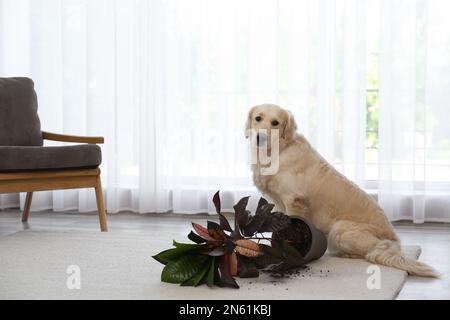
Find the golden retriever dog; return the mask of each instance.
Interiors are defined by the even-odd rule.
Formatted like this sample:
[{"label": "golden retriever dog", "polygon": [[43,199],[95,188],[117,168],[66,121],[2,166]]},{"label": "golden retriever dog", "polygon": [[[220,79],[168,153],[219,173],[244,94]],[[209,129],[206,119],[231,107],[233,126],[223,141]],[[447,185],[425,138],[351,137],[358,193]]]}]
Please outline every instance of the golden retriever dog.
[{"label": "golden retriever dog", "polygon": [[272,145],[278,144],[279,163],[277,172],[273,174],[263,174],[261,170],[268,166],[259,161],[252,165],[254,183],[263,195],[271,199],[278,210],[289,215],[299,215],[311,221],[328,236],[329,250],[343,257],[354,258],[363,258],[370,262],[404,270],[413,275],[429,277],[438,277],[437,272],[431,267],[423,263],[405,257],[401,252],[399,239],[395,233],[391,224],[380,207],[374,199],[335,169],[311,146],[304,136],[296,132],[297,126],[290,112],[276,105],[265,104],[254,107],[249,111],[246,132],[247,139],[253,132],[255,147],[266,148],[269,158],[273,158]]}]

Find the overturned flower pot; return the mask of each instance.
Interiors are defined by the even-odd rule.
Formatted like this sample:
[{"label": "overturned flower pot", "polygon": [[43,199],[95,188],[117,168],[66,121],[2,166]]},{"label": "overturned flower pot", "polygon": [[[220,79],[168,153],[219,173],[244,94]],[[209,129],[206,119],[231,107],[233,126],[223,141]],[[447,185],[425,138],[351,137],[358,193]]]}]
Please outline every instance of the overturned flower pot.
[{"label": "overturned flower pot", "polygon": [[280,230],[272,234],[272,246],[277,248],[281,247],[284,242],[288,242],[292,246],[299,251],[303,258],[305,263],[308,263],[314,260],[316,260],[323,256],[327,249],[327,237],[319,230],[315,226],[312,222],[299,216],[290,216],[290,223]]}]

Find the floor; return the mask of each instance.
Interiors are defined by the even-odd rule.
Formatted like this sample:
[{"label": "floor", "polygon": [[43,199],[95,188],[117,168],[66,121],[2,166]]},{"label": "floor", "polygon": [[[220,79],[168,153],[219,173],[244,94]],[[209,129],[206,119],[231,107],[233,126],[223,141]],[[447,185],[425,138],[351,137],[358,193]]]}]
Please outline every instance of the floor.
[{"label": "floor", "polygon": [[[419,244],[422,248],[422,254],[420,260],[430,264],[443,274],[442,279],[426,279],[414,277],[409,277],[397,299],[450,299],[450,224],[429,223],[420,225],[415,225],[408,222],[398,222],[393,224],[403,244]],[[97,216],[93,214],[65,213],[57,213],[49,212],[31,213],[29,223],[21,223],[20,218],[21,213],[16,210],[0,211],[0,238],[19,231],[29,229],[35,230],[56,231],[70,230],[75,231],[94,231],[99,229]],[[169,228],[173,231],[187,234],[190,228],[190,222],[204,222],[207,218],[212,220],[215,218],[202,215],[185,216],[179,215],[141,215],[130,213],[122,213],[107,216],[110,232],[121,232],[142,233],[159,232],[163,229]]]}]

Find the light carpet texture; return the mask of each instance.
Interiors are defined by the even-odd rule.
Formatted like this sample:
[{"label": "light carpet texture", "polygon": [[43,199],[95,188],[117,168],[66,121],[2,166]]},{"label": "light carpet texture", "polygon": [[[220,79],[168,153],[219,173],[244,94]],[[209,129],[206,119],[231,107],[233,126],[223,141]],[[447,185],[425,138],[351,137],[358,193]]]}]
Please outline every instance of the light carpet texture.
[{"label": "light carpet texture", "polygon": [[[211,289],[205,286],[195,288],[161,283],[160,276],[163,266],[150,257],[171,246],[172,239],[188,242],[185,236],[156,232],[152,235],[121,233],[75,232],[50,232],[22,231],[9,236],[0,238],[0,299],[194,299],[323,299],[394,299],[402,287],[407,276],[405,272],[381,266],[381,289],[367,289],[368,269],[370,263],[357,259],[345,259],[326,255],[319,260],[309,264],[311,270],[305,270],[299,275],[290,279],[275,280],[265,273],[257,279],[237,279],[241,289],[215,288]],[[67,268],[73,265],[80,267],[81,290],[68,290],[67,285],[68,274]],[[420,254],[420,247],[408,246],[403,248],[407,256],[417,259]]]}]

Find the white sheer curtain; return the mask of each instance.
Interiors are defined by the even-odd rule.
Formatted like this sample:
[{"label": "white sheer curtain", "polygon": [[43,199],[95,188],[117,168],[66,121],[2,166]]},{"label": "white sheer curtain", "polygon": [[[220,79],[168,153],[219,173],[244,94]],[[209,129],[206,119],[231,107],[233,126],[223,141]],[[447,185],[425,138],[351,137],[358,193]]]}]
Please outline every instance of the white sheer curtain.
[{"label": "white sheer curtain", "polygon": [[[165,126],[164,122],[166,93],[164,83],[162,47],[165,22],[160,21],[164,1],[133,1],[31,0],[0,1],[1,46],[0,73],[4,76],[30,76],[35,82],[39,100],[42,127],[49,131],[79,134],[92,134],[105,135],[107,144],[103,147],[104,163],[102,167],[108,211],[131,210],[142,212],[170,210],[168,188],[164,181],[164,160]],[[32,209],[41,209],[95,211],[94,195],[90,189],[36,193]]]},{"label": "white sheer curtain", "polygon": [[[36,81],[42,124],[46,130],[75,134],[101,134],[105,136],[103,174],[108,212],[131,210],[137,212],[214,212],[210,198],[217,189],[223,190],[224,207],[229,210],[237,199],[246,195],[257,195],[246,160],[247,148],[243,133],[247,110],[253,105],[268,102],[280,104],[292,110],[298,121],[299,128],[329,161],[363,188],[368,174],[365,164],[366,122],[366,48],[369,42],[367,29],[372,27],[367,17],[381,13],[369,11],[374,0],[321,0],[317,1],[275,0],[0,0],[0,76],[30,76]],[[380,117],[380,181],[381,201],[390,212],[397,196],[393,188],[394,175],[387,174],[394,164],[383,147],[399,142],[391,137],[397,120],[409,121],[412,112],[390,113],[392,104],[399,96],[387,92],[404,82],[391,78],[392,88],[383,75],[391,69],[392,61],[389,55],[400,55],[394,45],[410,54],[407,39],[398,44],[394,35],[401,30],[414,34],[419,25],[403,24],[401,28],[392,23],[392,31],[384,26],[382,39],[381,94],[384,100]],[[41,193],[36,195],[32,209],[76,210],[85,211],[96,210],[93,192],[82,190]],[[17,196],[0,196],[0,207],[18,203]],[[395,5],[387,1],[382,3],[382,11],[390,11],[391,22],[395,21]],[[428,54],[429,72],[438,80],[435,58]],[[430,30],[441,26],[441,22],[428,19],[425,24]],[[444,82],[435,87],[427,77],[428,91],[444,87]],[[445,103],[434,99],[434,109],[444,110]],[[404,65],[398,71],[409,75],[411,65]],[[410,185],[415,178],[409,174],[406,180]],[[430,37],[425,44],[434,46]],[[405,103],[397,108],[409,109]],[[446,135],[442,125],[440,135]]]},{"label": "white sheer curtain", "polygon": [[[289,106],[296,114],[301,129],[331,161],[336,161],[346,173],[359,181],[363,182],[364,108],[364,28],[355,28],[364,22],[364,1],[289,1],[285,0],[217,1],[73,0],[1,0],[0,72],[2,76],[29,75],[35,80],[39,98],[42,124],[46,130],[77,134],[105,134],[103,174],[108,211],[131,210],[139,212],[212,212],[211,196],[218,189],[224,190],[225,207],[230,208],[239,197],[250,194],[256,195],[246,160],[247,151],[243,131],[247,111],[251,105],[268,102]],[[92,192],[84,190],[41,193],[36,196],[32,209],[42,209],[90,211],[96,209]],[[340,86],[337,94],[337,77]]]},{"label": "white sheer curtain", "polygon": [[449,120],[450,100],[450,22],[448,18],[450,3],[444,0],[417,1],[399,0],[394,1],[383,0],[381,8],[380,79],[379,160],[379,200],[391,219],[410,219],[418,223],[426,221],[450,221],[450,124]]}]

